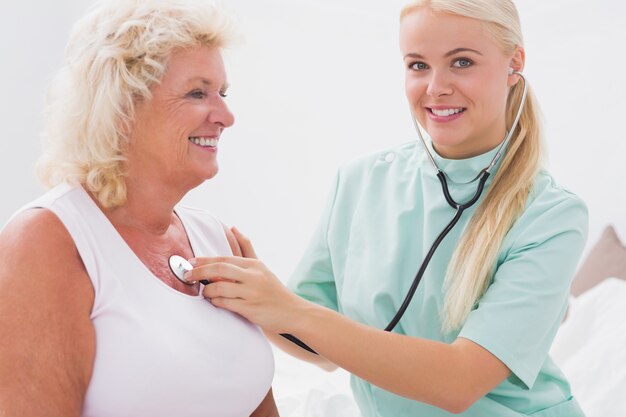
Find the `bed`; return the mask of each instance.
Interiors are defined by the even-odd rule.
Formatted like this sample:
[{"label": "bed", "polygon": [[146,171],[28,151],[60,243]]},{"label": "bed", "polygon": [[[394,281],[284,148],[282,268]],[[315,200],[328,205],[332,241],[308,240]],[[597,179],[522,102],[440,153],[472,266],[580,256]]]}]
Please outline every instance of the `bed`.
[{"label": "bed", "polygon": [[[586,256],[578,270],[573,283],[569,310],[552,347],[550,354],[570,380],[573,392],[588,417],[622,417],[626,415],[626,250],[614,228],[608,226]],[[343,369],[330,373],[320,370],[314,366],[297,360],[275,349],[276,367],[274,392],[282,417],[360,417],[359,413],[351,394],[348,375]]]}]

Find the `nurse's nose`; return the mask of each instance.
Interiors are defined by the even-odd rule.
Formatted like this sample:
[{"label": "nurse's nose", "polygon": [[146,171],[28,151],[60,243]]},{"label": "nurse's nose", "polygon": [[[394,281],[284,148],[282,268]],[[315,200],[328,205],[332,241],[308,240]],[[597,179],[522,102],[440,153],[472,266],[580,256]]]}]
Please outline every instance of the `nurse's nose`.
[{"label": "nurse's nose", "polygon": [[427,94],[432,97],[438,97],[452,94],[453,88],[451,82],[450,74],[445,70],[433,70],[430,75],[430,79],[428,81]]}]

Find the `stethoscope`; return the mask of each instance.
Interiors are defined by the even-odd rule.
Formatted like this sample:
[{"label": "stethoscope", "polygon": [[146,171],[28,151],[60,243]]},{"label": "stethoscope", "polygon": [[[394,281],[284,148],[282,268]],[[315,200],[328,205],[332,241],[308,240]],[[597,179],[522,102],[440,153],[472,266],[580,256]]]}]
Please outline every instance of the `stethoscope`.
[{"label": "stethoscope", "polygon": [[[479,199],[484,189],[485,184],[493,169],[507,148],[509,142],[518,124],[527,97],[527,81],[522,73],[509,68],[509,75],[519,75],[523,82],[523,91],[518,110],[512,125],[488,166],[481,170],[474,179],[464,184],[469,184],[478,180],[477,188],[473,196],[463,203],[457,203],[450,194],[445,172],[439,168],[428,148],[413,112],[411,114],[415,129],[426,153],[437,173],[436,175],[440,181],[443,193],[448,204],[456,211],[453,217],[436,238],[421,264],[400,308],[384,330],[391,331],[395,328],[407,309],[415,293],[425,271],[432,257],[442,241],[458,222],[464,211],[473,206]],[[185,281],[184,273],[192,269],[192,265],[184,258],[174,254],[169,259],[170,268],[176,277],[182,282],[188,285],[194,285],[198,281]],[[296,337],[290,334],[282,333],[281,336],[313,354],[318,353]],[[201,280],[204,285],[208,285],[209,281]]]}]

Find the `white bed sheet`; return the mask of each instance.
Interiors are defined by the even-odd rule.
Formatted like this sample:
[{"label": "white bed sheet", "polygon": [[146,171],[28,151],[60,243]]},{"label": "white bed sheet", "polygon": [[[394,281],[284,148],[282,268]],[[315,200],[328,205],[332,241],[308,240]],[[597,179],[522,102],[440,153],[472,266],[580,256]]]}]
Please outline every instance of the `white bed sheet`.
[{"label": "white bed sheet", "polygon": [[276,369],[273,387],[274,394],[281,417],[362,417],[351,394],[349,375],[346,371],[339,369],[333,372],[327,372],[315,366],[291,357],[278,349],[274,349],[275,353]]}]

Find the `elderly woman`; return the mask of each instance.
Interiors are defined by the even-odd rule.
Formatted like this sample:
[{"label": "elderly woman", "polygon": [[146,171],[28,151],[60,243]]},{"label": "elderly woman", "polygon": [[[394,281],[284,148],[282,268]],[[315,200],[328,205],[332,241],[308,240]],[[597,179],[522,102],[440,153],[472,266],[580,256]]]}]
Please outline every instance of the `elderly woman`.
[{"label": "elderly woman", "polygon": [[67,61],[52,88],[48,110],[50,146],[40,164],[42,179],[54,188],[18,212],[0,234],[0,414],[38,416],[278,416],[272,393],[273,359],[271,350],[259,328],[237,315],[215,307],[201,296],[203,284],[178,281],[168,262],[171,255],[191,257],[240,254],[230,231],[209,213],[176,205],[186,193],[216,175],[219,137],[235,121],[224,101],[228,84],[220,52],[231,36],[231,24],[216,7],[203,1],[126,0],[101,2],[77,24],[67,50]]}]

